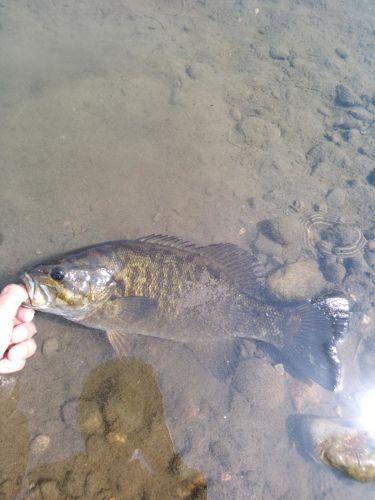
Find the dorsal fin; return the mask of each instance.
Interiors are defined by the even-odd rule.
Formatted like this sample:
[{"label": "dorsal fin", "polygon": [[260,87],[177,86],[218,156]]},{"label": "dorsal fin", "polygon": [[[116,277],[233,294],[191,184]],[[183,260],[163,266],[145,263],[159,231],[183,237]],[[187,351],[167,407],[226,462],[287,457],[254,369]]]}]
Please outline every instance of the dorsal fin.
[{"label": "dorsal fin", "polygon": [[170,248],[177,248],[190,253],[194,253],[208,259],[230,278],[238,287],[240,291],[250,295],[257,294],[262,291],[265,285],[265,272],[263,266],[252,253],[241,248],[234,244],[226,243],[213,244],[206,246],[198,246],[188,241],[182,240],[176,237],[163,235],[157,235],[153,234],[148,236],[137,239],[138,242],[147,242]]}]

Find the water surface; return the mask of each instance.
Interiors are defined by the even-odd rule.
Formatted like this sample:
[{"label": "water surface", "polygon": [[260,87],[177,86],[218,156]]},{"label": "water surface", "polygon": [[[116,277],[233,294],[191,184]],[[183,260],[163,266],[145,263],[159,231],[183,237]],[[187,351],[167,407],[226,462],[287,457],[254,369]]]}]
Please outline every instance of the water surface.
[{"label": "water surface", "polygon": [[[324,0],[224,1],[35,1],[1,2],[0,59],[0,131],[1,285],[15,280],[19,269],[31,261],[97,241],[133,238],[152,233],[172,234],[202,244],[224,241],[257,249],[269,272],[297,258],[297,253],[277,256],[277,250],[257,244],[258,222],[285,215],[292,200],[300,200],[308,212],[318,209],[361,229],[368,240],[375,239],[373,162],[375,157],[374,14],[372,2],[328,2]],[[119,365],[103,334],[38,314],[38,352],[19,376],[2,378],[0,481],[1,498],[173,499],[178,498],[247,499],[373,499],[375,486],[358,484],[313,461],[293,441],[290,430],[291,414],[333,415],[344,398],[299,384],[252,343],[242,345],[223,343],[197,348],[149,339],[135,341],[131,357]],[[353,319],[344,359],[348,393],[362,390],[374,374],[374,259],[368,249],[345,263],[345,276],[328,283],[344,289],[354,302]],[[328,263],[319,253],[312,257],[324,272]],[[340,100],[338,84],[350,91]],[[366,375],[361,377],[361,360],[365,356]]]}]

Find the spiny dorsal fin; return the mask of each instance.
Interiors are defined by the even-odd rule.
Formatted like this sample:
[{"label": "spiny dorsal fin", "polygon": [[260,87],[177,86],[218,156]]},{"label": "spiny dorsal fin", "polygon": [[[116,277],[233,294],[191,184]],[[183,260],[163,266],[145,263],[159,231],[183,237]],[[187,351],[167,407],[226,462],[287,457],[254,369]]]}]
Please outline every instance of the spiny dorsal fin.
[{"label": "spiny dorsal fin", "polygon": [[233,244],[227,243],[212,244],[207,246],[198,246],[188,241],[182,240],[176,237],[163,235],[151,235],[140,238],[136,241],[152,243],[170,248],[176,248],[199,255],[208,259],[215,264],[239,287],[240,291],[250,295],[257,294],[264,288],[265,282],[265,274],[263,266],[253,254]]},{"label": "spiny dorsal fin", "polygon": [[195,250],[199,248],[196,245],[188,241],[182,240],[177,237],[157,234],[152,234],[147,236],[139,238],[135,241],[153,243],[161,246],[177,248],[183,249],[188,248]]}]

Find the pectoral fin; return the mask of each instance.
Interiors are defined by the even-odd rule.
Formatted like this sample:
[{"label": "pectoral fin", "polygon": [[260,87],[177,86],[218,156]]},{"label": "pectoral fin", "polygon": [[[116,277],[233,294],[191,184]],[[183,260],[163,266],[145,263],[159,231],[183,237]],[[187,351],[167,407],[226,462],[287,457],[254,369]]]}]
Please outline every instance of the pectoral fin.
[{"label": "pectoral fin", "polygon": [[125,316],[134,321],[136,321],[148,318],[157,312],[158,305],[158,301],[152,298],[139,296],[132,296],[128,297],[117,297],[111,300],[112,304],[113,304],[117,311],[119,316]]},{"label": "pectoral fin", "polygon": [[120,357],[128,356],[130,353],[132,345],[131,336],[127,333],[123,331],[117,330],[109,330],[106,332],[109,341],[117,355]]}]

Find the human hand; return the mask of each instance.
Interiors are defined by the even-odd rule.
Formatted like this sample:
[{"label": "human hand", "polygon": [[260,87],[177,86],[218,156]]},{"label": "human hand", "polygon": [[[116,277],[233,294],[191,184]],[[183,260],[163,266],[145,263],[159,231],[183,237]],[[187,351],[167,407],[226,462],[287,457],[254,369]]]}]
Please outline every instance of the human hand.
[{"label": "human hand", "polygon": [[34,311],[21,306],[23,302],[27,301],[28,297],[27,291],[22,285],[10,284],[3,289],[0,294],[0,374],[11,373],[20,370],[24,367],[26,360],[36,352],[36,344],[34,339],[32,338],[36,332],[36,327],[32,320],[34,316]]}]

